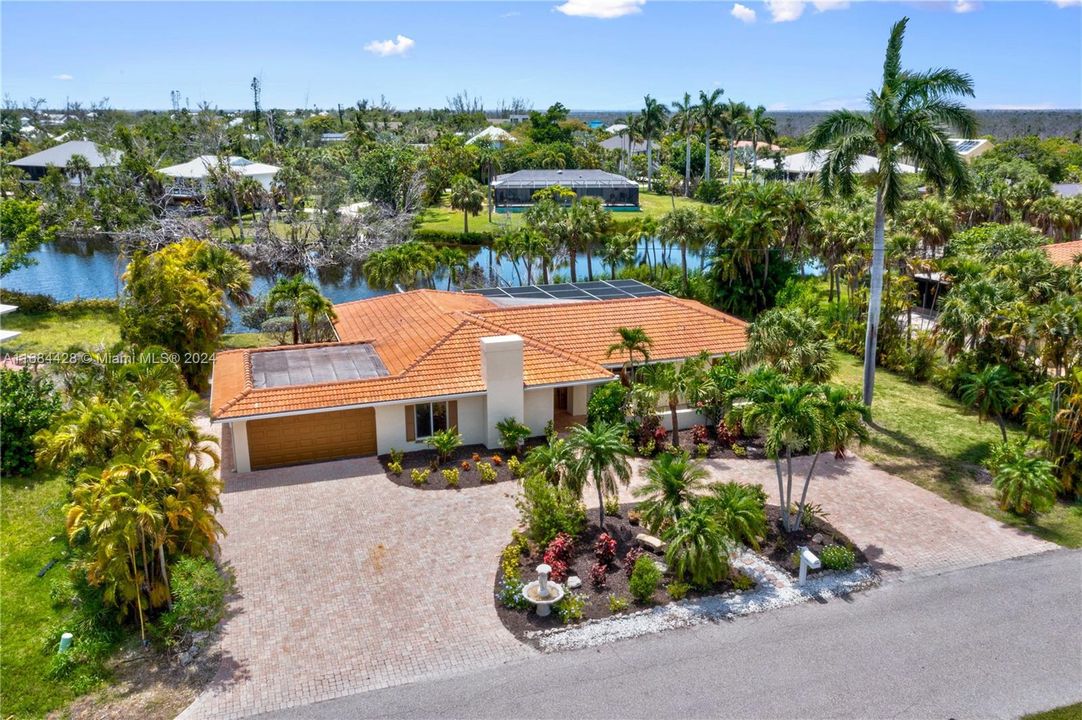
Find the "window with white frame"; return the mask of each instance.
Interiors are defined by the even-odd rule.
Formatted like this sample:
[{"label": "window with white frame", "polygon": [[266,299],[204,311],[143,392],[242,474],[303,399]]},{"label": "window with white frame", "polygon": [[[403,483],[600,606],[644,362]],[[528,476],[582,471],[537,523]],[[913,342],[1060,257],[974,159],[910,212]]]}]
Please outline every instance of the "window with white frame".
[{"label": "window with white frame", "polygon": [[444,402],[418,404],[414,405],[414,419],[415,436],[418,441],[429,437],[436,432],[448,429],[448,403]]}]

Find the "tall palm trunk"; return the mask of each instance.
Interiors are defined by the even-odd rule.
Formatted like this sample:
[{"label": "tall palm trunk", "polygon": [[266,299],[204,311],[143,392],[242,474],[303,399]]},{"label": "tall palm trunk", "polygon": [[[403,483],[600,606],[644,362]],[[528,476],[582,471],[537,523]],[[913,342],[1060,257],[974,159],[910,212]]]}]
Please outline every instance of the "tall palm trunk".
[{"label": "tall palm trunk", "polygon": [[690,191],[691,163],[690,135],[685,136],[685,137],[685,169],[684,192],[684,196],[688,198]]},{"label": "tall palm trunk", "polygon": [[753,132],[752,141],[752,173],[754,177],[757,173],[757,136]]},{"label": "tall palm trunk", "polygon": [[708,129],[705,133],[705,155],[704,180],[711,180],[711,134]]},{"label": "tall palm trunk", "polygon": [[570,270],[571,282],[573,283],[577,282],[577,271],[576,267],[577,263],[577,251],[573,246],[569,248]]},{"label": "tall palm trunk", "polygon": [[687,259],[687,242],[686,239],[680,242],[681,256],[681,263],[683,282],[683,287],[685,295],[688,295],[689,287]]},{"label": "tall palm trunk", "polygon": [[863,400],[866,406],[872,406],[875,378],[877,337],[880,318],[883,286],[885,246],[885,214],[883,189],[881,185],[877,190],[870,288],[866,335],[863,380]]},{"label": "tall palm trunk", "polygon": [[604,499],[602,491],[601,482],[595,480],[595,484],[597,488],[599,503],[599,526],[603,531],[605,527],[605,516]]},{"label": "tall palm trunk", "polygon": [[735,133],[731,133],[729,139],[729,152],[728,175],[728,183],[731,184],[733,177],[735,165]]},{"label": "tall palm trunk", "polygon": [[587,261],[588,280],[593,282],[594,278],[592,266],[592,250],[590,244],[587,244],[585,249]]},{"label": "tall palm trunk", "polygon": [[648,191],[653,191],[652,182],[652,138],[648,137],[646,142],[647,146],[647,177]]}]

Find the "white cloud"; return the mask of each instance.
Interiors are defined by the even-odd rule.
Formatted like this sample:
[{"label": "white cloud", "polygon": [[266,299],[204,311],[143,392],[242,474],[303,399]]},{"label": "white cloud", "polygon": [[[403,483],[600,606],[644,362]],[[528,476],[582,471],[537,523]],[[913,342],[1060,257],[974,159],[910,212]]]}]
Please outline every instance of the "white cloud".
[{"label": "white cloud", "polygon": [[409,50],[414,47],[416,41],[399,33],[394,40],[373,41],[364,46],[364,50],[383,57],[404,54]]},{"label": "white cloud", "polygon": [[810,4],[819,12],[824,12],[848,8],[851,3],[847,0],[813,0],[809,3],[804,0],[764,0],[764,4],[771,14],[773,23],[793,21],[801,17],[806,6]]},{"label": "white cloud", "polygon": [[732,8],[731,13],[732,16],[745,23],[754,23],[756,20],[756,11],[746,6],[739,3],[735,3]]},{"label": "white cloud", "polygon": [[509,12],[505,12],[500,15],[501,18],[507,18],[516,17],[521,15],[521,13],[517,11],[511,11]]},{"label": "white cloud", "polygon": [[611,19],[639,13],[646,0],[567,0],[563,3],[556,6],[556,10],[568,16],[597,18],[602,19]]},{"label": "white cloud", "polygon": [[1073,6],[1077,6],[1082,5],[1082,0],[1052,0],[1057,7],[1063,8]]},{"label": "white cloud", "polygon": [[978,4],[970,0],[955,0],[952,9],[955,13],[967,13],[972,12],[978,9]]},{"label": "white cloud", "polygon": [[72,75],[65,73],[61,74],[55,75],[53,77],[54,80],[63,81],[71,81],[75,79]]}]

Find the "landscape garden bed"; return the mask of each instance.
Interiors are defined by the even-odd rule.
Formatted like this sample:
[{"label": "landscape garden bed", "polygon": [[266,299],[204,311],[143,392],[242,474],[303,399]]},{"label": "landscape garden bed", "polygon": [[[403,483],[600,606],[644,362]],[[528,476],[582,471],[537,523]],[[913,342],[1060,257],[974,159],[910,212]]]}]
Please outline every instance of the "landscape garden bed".
[{"label": "landscape garden bed", "polygon": [[[664,573],[648,602],[639,602],[632,597],[627,567],[628,552],[640,546],[635,537],[641,533],[650,534],[635,520],[635,503],[620,505],[618,516],[606,515],[605,531],[616,543],[615,558],[607,567],[605,587],[597,588],[591,580],[591,569],[597,561],[595,548],[602,531],[597,524],[596,510],[589,510],[587,528],[574,540],[572,558],[566,575],[578,577],[583,584],[573,591],[583,599],[580,617],[566,624],[556,609],[547,617],[538,616],[532,604],[524,603],[518,608],[507,607],[505,603],[508,585],[505,581],[502,565],[497,571],[494,591],[496,611],[503,625],[520,640],[531,643],[530,633],[591,620],[602,619],[664,605],[679,599],[693,599],[719,595],[733,591],[749,591],[756,587],[755,580],[731,567],[727,578],[707,588],[679,584],[665,566],[664,551],[655,553],[642,549],[642,555],[654,559]],[[768,521],[767,534],[756,552],[794,578],[798,575],[799,562],[792,563],[798,546],[805,545],[818,554],[826,545],[836,545],[853,551],[854,567],[868,563],[864,553],[845,536],[820,518],[815,518],[800,531],[788,534],[781,531],[779,507],[768,505],[766,509]],[[523,550],[518,557],[518,570],[523,583],[538,579],[536,569],[543,561],[545,549],[520,540]],[[568,584],[565,578],[561,583],[567,591]],[[669,593],[670,588],[677,591],[674,596]],[[616,605],[611,605],[612,598],[616,598]],[[809,571],[810,577],[818,571]]]},{"label": "landscape garden bed", "polygon": [[[386,454],[379,457],[382,466],[390,480],[396,484],[421,490],[432,490],[465,489],[515,480],[515,467],[523,458],[501,450],[493,451],[479,444],[458,447],[448,459],[439,463],[436,450],[423,450],[404,453],[400,459],[401,472],[394,472],[391,467],[392,457]],[[457,470],[458,485],[452,485],[444,474],[444,470]],[[424,482],[418,482],[423,477]]]}]

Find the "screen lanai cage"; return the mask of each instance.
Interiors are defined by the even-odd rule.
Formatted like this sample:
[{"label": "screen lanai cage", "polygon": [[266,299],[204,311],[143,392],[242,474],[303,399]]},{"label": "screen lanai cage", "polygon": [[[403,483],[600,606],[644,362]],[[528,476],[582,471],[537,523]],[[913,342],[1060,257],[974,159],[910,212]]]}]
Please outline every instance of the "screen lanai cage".
[{"label": "screen lanai cage", "polygon": [[577,197],[596,197],[601,199],[605,207],[615,209],[637,209],[639,205],[639,188],[637,183],[625,177],[599,170],[522,170],[517,172],[499,176],[492,182],[496,210],[509,210],[524,209],[534,204],[534,193],[545,188],[557,185],[573,190]]}]

